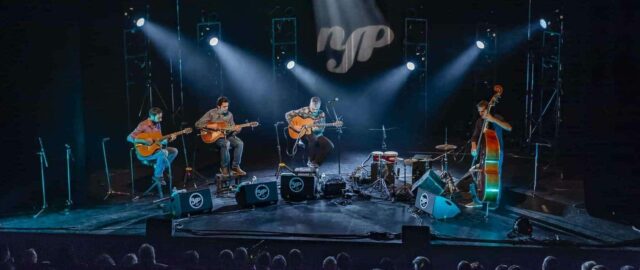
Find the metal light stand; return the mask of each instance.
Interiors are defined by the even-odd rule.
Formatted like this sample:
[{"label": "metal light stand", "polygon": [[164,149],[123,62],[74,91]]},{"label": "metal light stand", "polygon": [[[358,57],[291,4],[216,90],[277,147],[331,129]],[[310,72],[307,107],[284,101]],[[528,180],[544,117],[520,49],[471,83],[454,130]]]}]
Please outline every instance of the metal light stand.
[{"label": "metal light stand", "polygon": [[290,173],[294,171],[284,163],[282,159],[281,150],[281,146],[279,138],[278,127],[278,125],[283,124],[283,122],[277,122],[274,124],[275,134],[276,132],[277,146],[278,157],[279,159],[278,166],[275,175],[277,179],[280,175],[283,169],[287,169]]},{"label": "metal light stand", "polygon": [[[343,132],[342,130],[342,126],[338,126],[336,130],[337,131],[338,139],[338,174],[341,178],[341,136]],[[335,119],[337,121],[342,121],[341,117],[338,117],[335,108],[335,102],[338,101],[338,98],[335,99],[330,101],[329,104],[332,104],[331,108]]]},{"label": "metal light stand", "polygon": [[535,143],[535,151],[534,170],[534,177],[533,182],[534,180],[533,186],[532,197],[535,197],[536,193],[538,176],[538,170],[539,150],[539,146],[544,146],[552,148],[550,144],[539,143]]},{"label": "metal light stand", "polygon": [[36,153],[39,157],[40,161],[41,181],[42,189],[42,199],[43,203],[40,211],[36,213],[33,217],[33,218],[37,218],[46,210],[44,209],[48,208],[46,198],[45,179],[44,168],[48,166],[48,162],[46,156],[46,154],[41,137],[38,137],[39,142],[40,146],[40,151]]},{"label": "metal light stand", "polygon": [[71,147],[69,144],[65,144],[66,156],[67,179],[67,185],[68,197],[66,202],[65,203],[65,207],[66,205],[64,212],[67,214],[73,204],[71,192],[71,178],[70,163],[73,158],[71,152]]},{"label": "metal light stand", "polygon": [[[121,192],[113,190],[111,183],[111,175],[109,169],[107,157],[106,152],[106,148],[105,143],[111,139],[107,137],[102,139],[102,148],[105,171],[107,183],[107,192],[103,200],[107,200],[112,194],[115,195],[123,195],[128,196],[134,194],[132,193]],[[132,191],[133,193],[133,188]]]}]

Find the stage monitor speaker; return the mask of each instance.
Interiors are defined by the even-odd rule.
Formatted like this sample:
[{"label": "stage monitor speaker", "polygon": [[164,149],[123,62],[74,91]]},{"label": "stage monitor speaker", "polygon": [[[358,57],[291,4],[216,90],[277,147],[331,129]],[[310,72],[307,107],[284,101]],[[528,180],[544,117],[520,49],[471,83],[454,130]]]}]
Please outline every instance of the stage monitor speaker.
[{"label": "stage monitor speaker", "polygon": [[437,195],[430,192],[420,187],[417,194],[415,203],[415,207],[421,210],[426,212],[436,219],[451,218],[459,214],[460,210],[453,202],[442,196]]},{"label": "stage monitor speaker", "polygon": [[277,185],[276,181],[270,181],[268,182],[261,182],[257,183],[241,184],[238,189],[235,195],[235,199],[239,206],[243,207],[247,207],[265,205],[273,204],[277,203],[278,199],[278,194]]},{"label": "stage monitor speaker", "polygon": [[316,176],[298,175],[290,173],[282,173],[280,177],[280,194],[282,199],[286,201],[301,201],[308,200],[316,198]]},{"label": "stage monitor speaker", "polygon": [[173,221],[170,217],[167,217],[163,215],[156,216],[150,217],[146,219],[146,228],[145,233],[148,238],[153,239],[165,239],[169,238],[173,236],[175,231]]},{"label": "stage monitor speaker", "polygon": [[211,211],[212,207],[212,198],[210,190],[208,188],[193,191],[177,193],[174,193],[171,198],[171,213],[173,217],[180,217],[185,216],[188,214],[202,213],[203,212]]},{"label": "stage monitor speaker", "polygon": [[412,192],[414,195],[417,194],[419,188],[427,190],[437,195],[441,195],[444,191],[446,186],[445,182],[441,179],[439,175],[436,174],[434,170],[428,170],[418,181],[413,183],[412,188]]}]

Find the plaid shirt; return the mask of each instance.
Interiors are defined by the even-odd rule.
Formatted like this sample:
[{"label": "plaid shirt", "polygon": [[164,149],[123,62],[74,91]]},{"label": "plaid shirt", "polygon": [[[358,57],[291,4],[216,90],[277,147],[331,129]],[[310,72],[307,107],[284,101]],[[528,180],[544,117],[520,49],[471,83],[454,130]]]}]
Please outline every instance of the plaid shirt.
[{"label": "plaid shirt", "polygon": [[[314,120],[314,124],[322,124],[326,123],[326,116],[324,112],[320,110],[315,114],[313,114],[309,107],[308,106],[295,110],[290,111],[285,114],[285,118],[289,124],[295,116],[299,116],[303,118],[311,118]],[[325,128],[323,127],[315,127],[311,130],[313,130],[314,135],[318,136],[322,135]]]},{"label": "plaid shirt", "polygon": [[127,139],[129,142],[133,142],[134,140],[139,134],[144,133],[148,133],[159,132],[161,135],[161,127],[160,123],[155,123],[149,119],[146,119],[138,124],[138,125],[134,130],[134,131],[130,133]]}]

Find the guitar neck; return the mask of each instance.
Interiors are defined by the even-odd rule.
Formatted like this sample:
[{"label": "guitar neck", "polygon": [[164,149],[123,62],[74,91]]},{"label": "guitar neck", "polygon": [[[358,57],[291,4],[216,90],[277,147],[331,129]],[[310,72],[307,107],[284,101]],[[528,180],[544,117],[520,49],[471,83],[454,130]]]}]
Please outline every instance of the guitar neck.
[{"label": "guitar neck", "polygon": [[187,131],[183,130],[182,131],[178,131],[178,132],[171,133],[160,138],[158,141],[162,141],[169,138],[173,136],[178,136],[183,134]]}]

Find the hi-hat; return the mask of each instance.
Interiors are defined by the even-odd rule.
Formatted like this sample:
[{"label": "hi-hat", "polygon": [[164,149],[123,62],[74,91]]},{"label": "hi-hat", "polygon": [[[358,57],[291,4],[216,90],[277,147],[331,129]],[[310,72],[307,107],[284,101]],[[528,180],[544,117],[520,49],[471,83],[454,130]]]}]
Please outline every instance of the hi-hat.
[{"label": "hi-hat", "polygon": [[457,147],[456,145],[446,144],[440,144],[442,145],[437,145],[435,148],[438,150],[444,151],[448,151],[457,149]]}]

